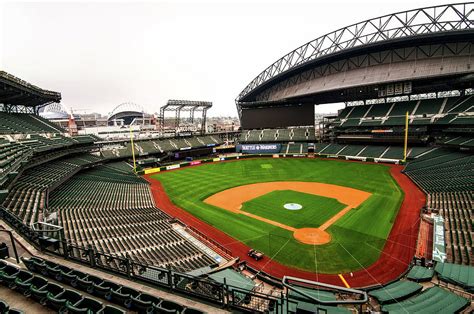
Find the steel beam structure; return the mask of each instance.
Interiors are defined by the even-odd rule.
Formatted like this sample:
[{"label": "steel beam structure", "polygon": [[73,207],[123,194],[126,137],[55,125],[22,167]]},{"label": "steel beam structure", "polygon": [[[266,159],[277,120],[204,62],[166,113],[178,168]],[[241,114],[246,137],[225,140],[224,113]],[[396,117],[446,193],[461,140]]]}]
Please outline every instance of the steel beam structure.
[{"label": "steel beam structure", "polygon": [[344,27],[315,39],[291,51],[265,69],[247,85],[237,97],[236,102],[240,102],[248,95],[260,86],[285,73],[321,58],[359,47],[370,46],[378,43],[389,42],[397,40],[427,36],[431,34],[446,34],[473,29],[474,23],[473,18],[474,2],[443,5],[415,9],[382,16]]},{"label": "steel beam structure", "polygon": [[175,120],[174,125],[175,134],[176,136],[181,125],[181,112],[189,112],[189,118],[192,124],[195,120],[195,112],[202,112],[201,119],[201,127],[199,131],[201,135],[205,133],[205,128],[206,122],[207,112],[212,106],[212,102],[200,101],[178,100],[169,100],[166,105],[160,108],[160,118],[159,116],[160,131],[164,132],[165,126],[165,115],[168,111],[174,113]]},{"label": "steel beam structure", "polygon": [[52,103],[59,102],[61,99],[61,93],[45,90],[3,71],[0,71],[0,104],[2,105],[1,110],[8,112],[16,112],[37,114],[40,108]]}]

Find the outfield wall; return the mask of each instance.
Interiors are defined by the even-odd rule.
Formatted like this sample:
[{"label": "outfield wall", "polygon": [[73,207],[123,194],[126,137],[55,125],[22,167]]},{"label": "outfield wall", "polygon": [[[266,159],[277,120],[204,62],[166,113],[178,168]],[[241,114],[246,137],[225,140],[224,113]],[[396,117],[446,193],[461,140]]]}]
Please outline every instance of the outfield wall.
[{"label": "outfield wall", "polygon": [[[236,156],[220,157],[202,159],[193,161],[185,162],[158,167],[146,169],[137,173],[141,175],[145,175],[188,167],[202,164],[218,162],[231,160],[251,158],[270,158],[268,157],[277,158],[294,158],[309,157],[308,154],[287,154],[263,153],[257,154],[244,154]],[[359,161],[368,162],[397,164],[404,164],[401,160],[394,159],[378,158],[361,157],[351,156],[331,155],[325,154],[317,154],[314,156],[318,156],[322,158],[336,159]]]}]

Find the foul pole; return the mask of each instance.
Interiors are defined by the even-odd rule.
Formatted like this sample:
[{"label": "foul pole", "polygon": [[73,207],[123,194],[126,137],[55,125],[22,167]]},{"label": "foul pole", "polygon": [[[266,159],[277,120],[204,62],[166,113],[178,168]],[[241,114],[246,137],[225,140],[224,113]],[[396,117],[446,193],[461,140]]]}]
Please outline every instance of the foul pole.
[{"label": "foul pole", "polygon": [[136,162],[134,149],[133,136],[132,128],[130,125],[130,138],[132,154],[133,162],[133,169],[135,173],[136,171]]},{"label": "foul pole", "polygon": [[406,112],[405,125],[404,143],[404,157],[403,162],[406,162],[407,154],[408,135],[408,133],[409,117],[409,113],[408,111]]}]

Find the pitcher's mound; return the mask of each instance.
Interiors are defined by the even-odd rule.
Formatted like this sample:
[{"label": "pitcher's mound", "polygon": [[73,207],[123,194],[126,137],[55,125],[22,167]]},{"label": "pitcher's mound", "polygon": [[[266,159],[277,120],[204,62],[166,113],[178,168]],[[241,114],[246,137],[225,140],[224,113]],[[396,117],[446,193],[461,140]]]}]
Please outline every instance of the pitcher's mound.
[{"label": "pitcher's mound", "polygon": [[288,210],[299,210],[303,208],[303,206],[299,204],[295,203],[287,203],[286,205],[285,203],[283,207]]},{"label": "pitcher's mound", "polygon": [[302,228],[300,229],[296,229],[293,234],[294,238],[298,240],[300,242],[305,244],[314,245],[321,245],[330,242],[331,238],[330,234],[325,231],[321,230],[317,228]]}]

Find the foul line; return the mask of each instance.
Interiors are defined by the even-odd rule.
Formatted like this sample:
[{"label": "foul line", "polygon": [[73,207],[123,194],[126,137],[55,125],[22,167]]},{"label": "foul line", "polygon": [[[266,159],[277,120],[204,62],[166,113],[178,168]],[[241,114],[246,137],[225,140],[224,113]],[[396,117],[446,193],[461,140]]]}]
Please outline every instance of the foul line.
[{"label": "foul line", "polygon": [[342,274],[338,274],[339,277],[346,287],[346,288],[350,288],[350,286],[343,276]]}]

